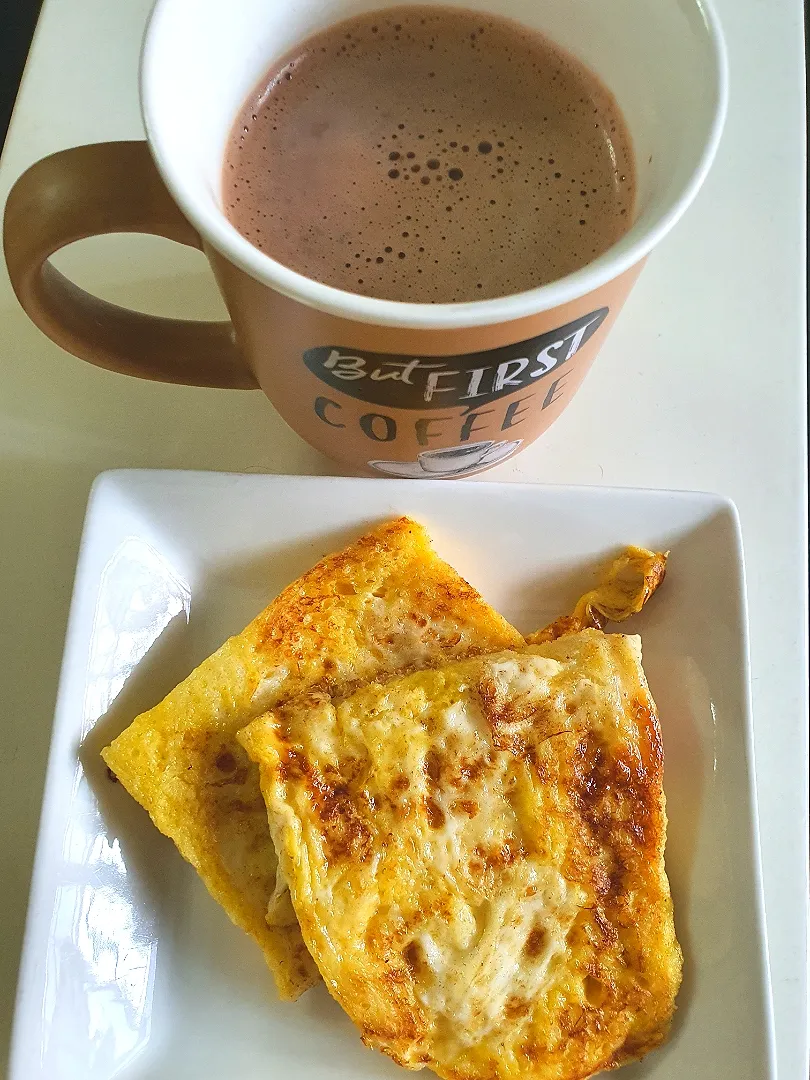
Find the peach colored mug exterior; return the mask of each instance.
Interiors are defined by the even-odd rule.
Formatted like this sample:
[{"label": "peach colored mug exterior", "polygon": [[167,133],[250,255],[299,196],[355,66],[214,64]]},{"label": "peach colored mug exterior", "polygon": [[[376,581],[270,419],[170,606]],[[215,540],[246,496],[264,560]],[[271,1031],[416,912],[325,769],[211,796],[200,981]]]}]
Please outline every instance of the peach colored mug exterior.
[{"label": "peach colored mug exterior", "polygon": [[[561,281],[511,297],[465,304],[417,305],[359,297],[302,277],[257,250],[234,230],[220,208],[219,169],[231,121],[249,88],[273,60],[309,33],[352,13],[381,6],[364,0],[300,0],[293,15],[270,0],[158,0],[147,31],[142,64],[142,100],[149,142],[109,143],[63,151],[33,165],[13,187],[5,210],[4,245],[12,285],[23,307],[42,330],[71,353],[103,367],[146,378],[197,385],[262,389],[289,425],[313,446],[351,468],[380,476],[448,478],[477,473],[504,460],[534,440],[555,420],[580,385],[650,251],[672,226],[697,192],[715,154],[728,98],[725,54],[715,16],[702,0],[649,0],[640,19],[634,0],[550,0],[540,18],[531,0],[496,0],[480,5],[542,29],[579,56],[614,90],[633,134],[639,169],[639,206],[633,226],[623,239],[591,265]],[[71,241],[99,233],[140,231],[162,235],[206,251],[232,323],[198,323],[152,317],[109,305],[70,284],[48,261],[51,254]],[[205,121],[189,115],[186,85],[200,86],[199,78],[213,70],[202,91],[211,95]],[[649,49],[627,45],[628,38],[655,43],[668,54],[666,77]],[[611,39],[600,49],[591,43],[599,33]],[[623,19],[636,34],[621,33]]]},{"label": "peach colored mug exterior", "polygon": [[[556,419],[583,380],[641,268],[639,263],[593,292],[563,305],[511,322],[460,329],[408,329],[348,321],[300,304],[276,292],[268,298],[262,286],[212,250],[206,251],[232,316],[237,337],[250,357],[257,381],[288,424],[314,447],[348,465],[379,475],[418,478],[466,476],[497,464],[537,438]],[[456,451],[438,459],[437,451]]]}]

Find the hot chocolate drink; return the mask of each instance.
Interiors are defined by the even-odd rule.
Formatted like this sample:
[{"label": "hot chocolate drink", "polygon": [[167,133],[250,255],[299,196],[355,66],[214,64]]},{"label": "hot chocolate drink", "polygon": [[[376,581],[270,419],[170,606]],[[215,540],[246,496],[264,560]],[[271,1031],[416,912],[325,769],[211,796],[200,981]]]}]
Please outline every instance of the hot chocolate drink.
[{"label": "hot chocolate drink", "polygon": [[553,281],[589,263],[618,240],[631,225],[635,184],[630,135],[614,97],[590,70],[543,35],[503,18],[450,7],[408,6],[366,14],[323,30],[275,64],[246,103],[233,129],[224,162],[223,197],[227,215],[236,228],[259,249],[298,272],[337,288],[389,300],[434,303],[480,300],[515,293]]}]

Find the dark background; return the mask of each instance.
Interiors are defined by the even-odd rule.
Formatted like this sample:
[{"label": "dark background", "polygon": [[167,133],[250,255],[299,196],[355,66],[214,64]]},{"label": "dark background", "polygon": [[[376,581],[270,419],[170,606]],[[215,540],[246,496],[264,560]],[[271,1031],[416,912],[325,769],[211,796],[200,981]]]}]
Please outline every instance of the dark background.
[{"label": "dark background", "polygon": [[42,0],[0,0],[0,147],[3,144],[11,115],[17,90]]}]

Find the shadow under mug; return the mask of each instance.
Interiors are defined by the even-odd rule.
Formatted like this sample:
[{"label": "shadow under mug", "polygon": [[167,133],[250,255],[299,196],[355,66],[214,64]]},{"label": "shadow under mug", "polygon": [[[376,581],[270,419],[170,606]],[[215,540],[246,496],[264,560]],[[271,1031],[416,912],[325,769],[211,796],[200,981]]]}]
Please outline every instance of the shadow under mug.
[{"label": "shadow under mug", "polygon": [[[354,470],[381,476],[457,477],[483,471],[535,440],[561,413],[584,378],[651,249],[664,237],[698,192],[716,151],[727,104],[727,61],[717,18],[706,0],[530,0],[469,0],[461,5],[499,13],[543,32],[582,60],[613,91],[631,132],[637,164],[637,209],[631,230],[600,258],[560,281],[512,296],[469,303],[413,304],[357,296],[301,276],[255,248],[230,225],[221,208],[220,171],[231,124],[248,93],[272,62],[310,34],[353,14],[381,7],[370,0],[301,0],[293,6],[262,0],[158,0],[147,28],[141,64],[141,100],[148,142],[104,143],[65,150],[35,163],[13,186],[4,212],[4,246],[12,287],[30,318],[62,348],[101,367],[149,379],[214,387],[261,388],[288,424],[311,445]],[[232,321],[213,323],[158,318],[111,305],[77,288],[52,266],[49,256],[74,240],[110,232],[154,233],[206,252]]]}]

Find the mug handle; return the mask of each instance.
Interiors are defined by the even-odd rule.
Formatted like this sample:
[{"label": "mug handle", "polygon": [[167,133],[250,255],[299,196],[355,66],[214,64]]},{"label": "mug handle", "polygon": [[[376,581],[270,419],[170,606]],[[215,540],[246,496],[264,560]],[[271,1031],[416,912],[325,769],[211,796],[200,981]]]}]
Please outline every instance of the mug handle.
[{"label": "mug handle", "polygon": [[87,145],[58,152],[34,164],[14,183],[5,208],[3,243],[10,279],[18,300],[33,322],[60,347],[102,368],[157,381],[212,387],[251,389],[259,386],[238,350],[230,322],[209,322],[171,319],[143,314],[108,303],[82,290],[58,272],[48,259],[55,251],[79,239],[112,232],[154,234],[202,250],[201,239],[174,202],[159,175],[144,140]]}]

